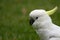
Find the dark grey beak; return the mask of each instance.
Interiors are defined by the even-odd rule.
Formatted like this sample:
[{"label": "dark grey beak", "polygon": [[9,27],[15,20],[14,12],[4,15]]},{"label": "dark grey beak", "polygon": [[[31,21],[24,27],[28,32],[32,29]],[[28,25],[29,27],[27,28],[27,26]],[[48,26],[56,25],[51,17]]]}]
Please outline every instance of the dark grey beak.
[{"label": "dark grey beak", "polygon": [[35,20],[32,18],[30,18],[30,22],[29,22],[31,26],[33,24]]}]

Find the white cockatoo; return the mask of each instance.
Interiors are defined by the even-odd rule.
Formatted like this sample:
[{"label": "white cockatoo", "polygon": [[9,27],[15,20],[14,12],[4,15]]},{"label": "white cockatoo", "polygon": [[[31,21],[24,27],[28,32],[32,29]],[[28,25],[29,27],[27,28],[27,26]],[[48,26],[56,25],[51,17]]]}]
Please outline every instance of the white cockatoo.
[{"label": "white cockatoo", "polygon": [[51,9],[53,10],[47,11],[43,9],[38,9],[31,11],[29,15],[30,19],[30,23],[35,30],[38,35],[39,35],[40,39],[41,40],[60,40],[60,27],[56,25],[52,22],[52,20],[49,15],[51,15],[56,12],[57,8],[56,6],[55,8]]}]

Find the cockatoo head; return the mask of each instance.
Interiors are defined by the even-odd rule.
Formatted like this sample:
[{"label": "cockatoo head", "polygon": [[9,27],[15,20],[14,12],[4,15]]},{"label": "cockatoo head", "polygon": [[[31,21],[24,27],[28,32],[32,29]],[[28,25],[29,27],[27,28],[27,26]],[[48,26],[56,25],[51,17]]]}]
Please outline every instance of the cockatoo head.
[{"label": "cockatoo head", "polygon": [[[40,18],[44,18],[45,16],[45,18],[50,16],[48,15],[50,15],[56,12],[57,8],[57,7],[53,8],[52,10],[48,11],[42,9],[38,9],[34,10],[29,14],[30,20],[30,24],[32,25],[36,20]],[[43,20],[45,19],[40,19]]]}]

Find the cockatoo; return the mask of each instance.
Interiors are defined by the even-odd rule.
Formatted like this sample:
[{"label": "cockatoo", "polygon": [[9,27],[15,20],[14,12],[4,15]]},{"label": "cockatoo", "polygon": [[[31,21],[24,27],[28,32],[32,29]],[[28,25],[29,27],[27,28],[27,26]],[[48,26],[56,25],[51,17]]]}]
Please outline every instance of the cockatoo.
[{"label": "cockatoo", "polygon": [[51,15],[56,12],[56,11],[58,7],[56,5],[56,7],[49,11],[47,11],[43,9],[38,9],[31,11],[29,15],[30,19],[30,23],[35,30],[38,35],[39,35],[40,39],[41,40],[60,40],[60,27],[54,24],[52,21],[51,17],[48,15]]}]

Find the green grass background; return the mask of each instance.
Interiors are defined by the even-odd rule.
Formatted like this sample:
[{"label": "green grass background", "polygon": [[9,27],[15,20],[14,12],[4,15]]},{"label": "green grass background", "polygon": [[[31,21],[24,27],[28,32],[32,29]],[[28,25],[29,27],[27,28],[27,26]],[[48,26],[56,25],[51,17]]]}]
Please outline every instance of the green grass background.
[{"label": "green grass background", "polygon": [[56,13],[52,15],[51,16],[53,23],[58,24],[56,25],[60,25],[60,0],[0,0],[0,40],[39,40],[39,37],[36,33],[32,27],[32,26],[29,25],[29,14],[32,10],[37,9],[42,9],[49,10],[55,7],[56,6],[58,6],[58,9]]}]

